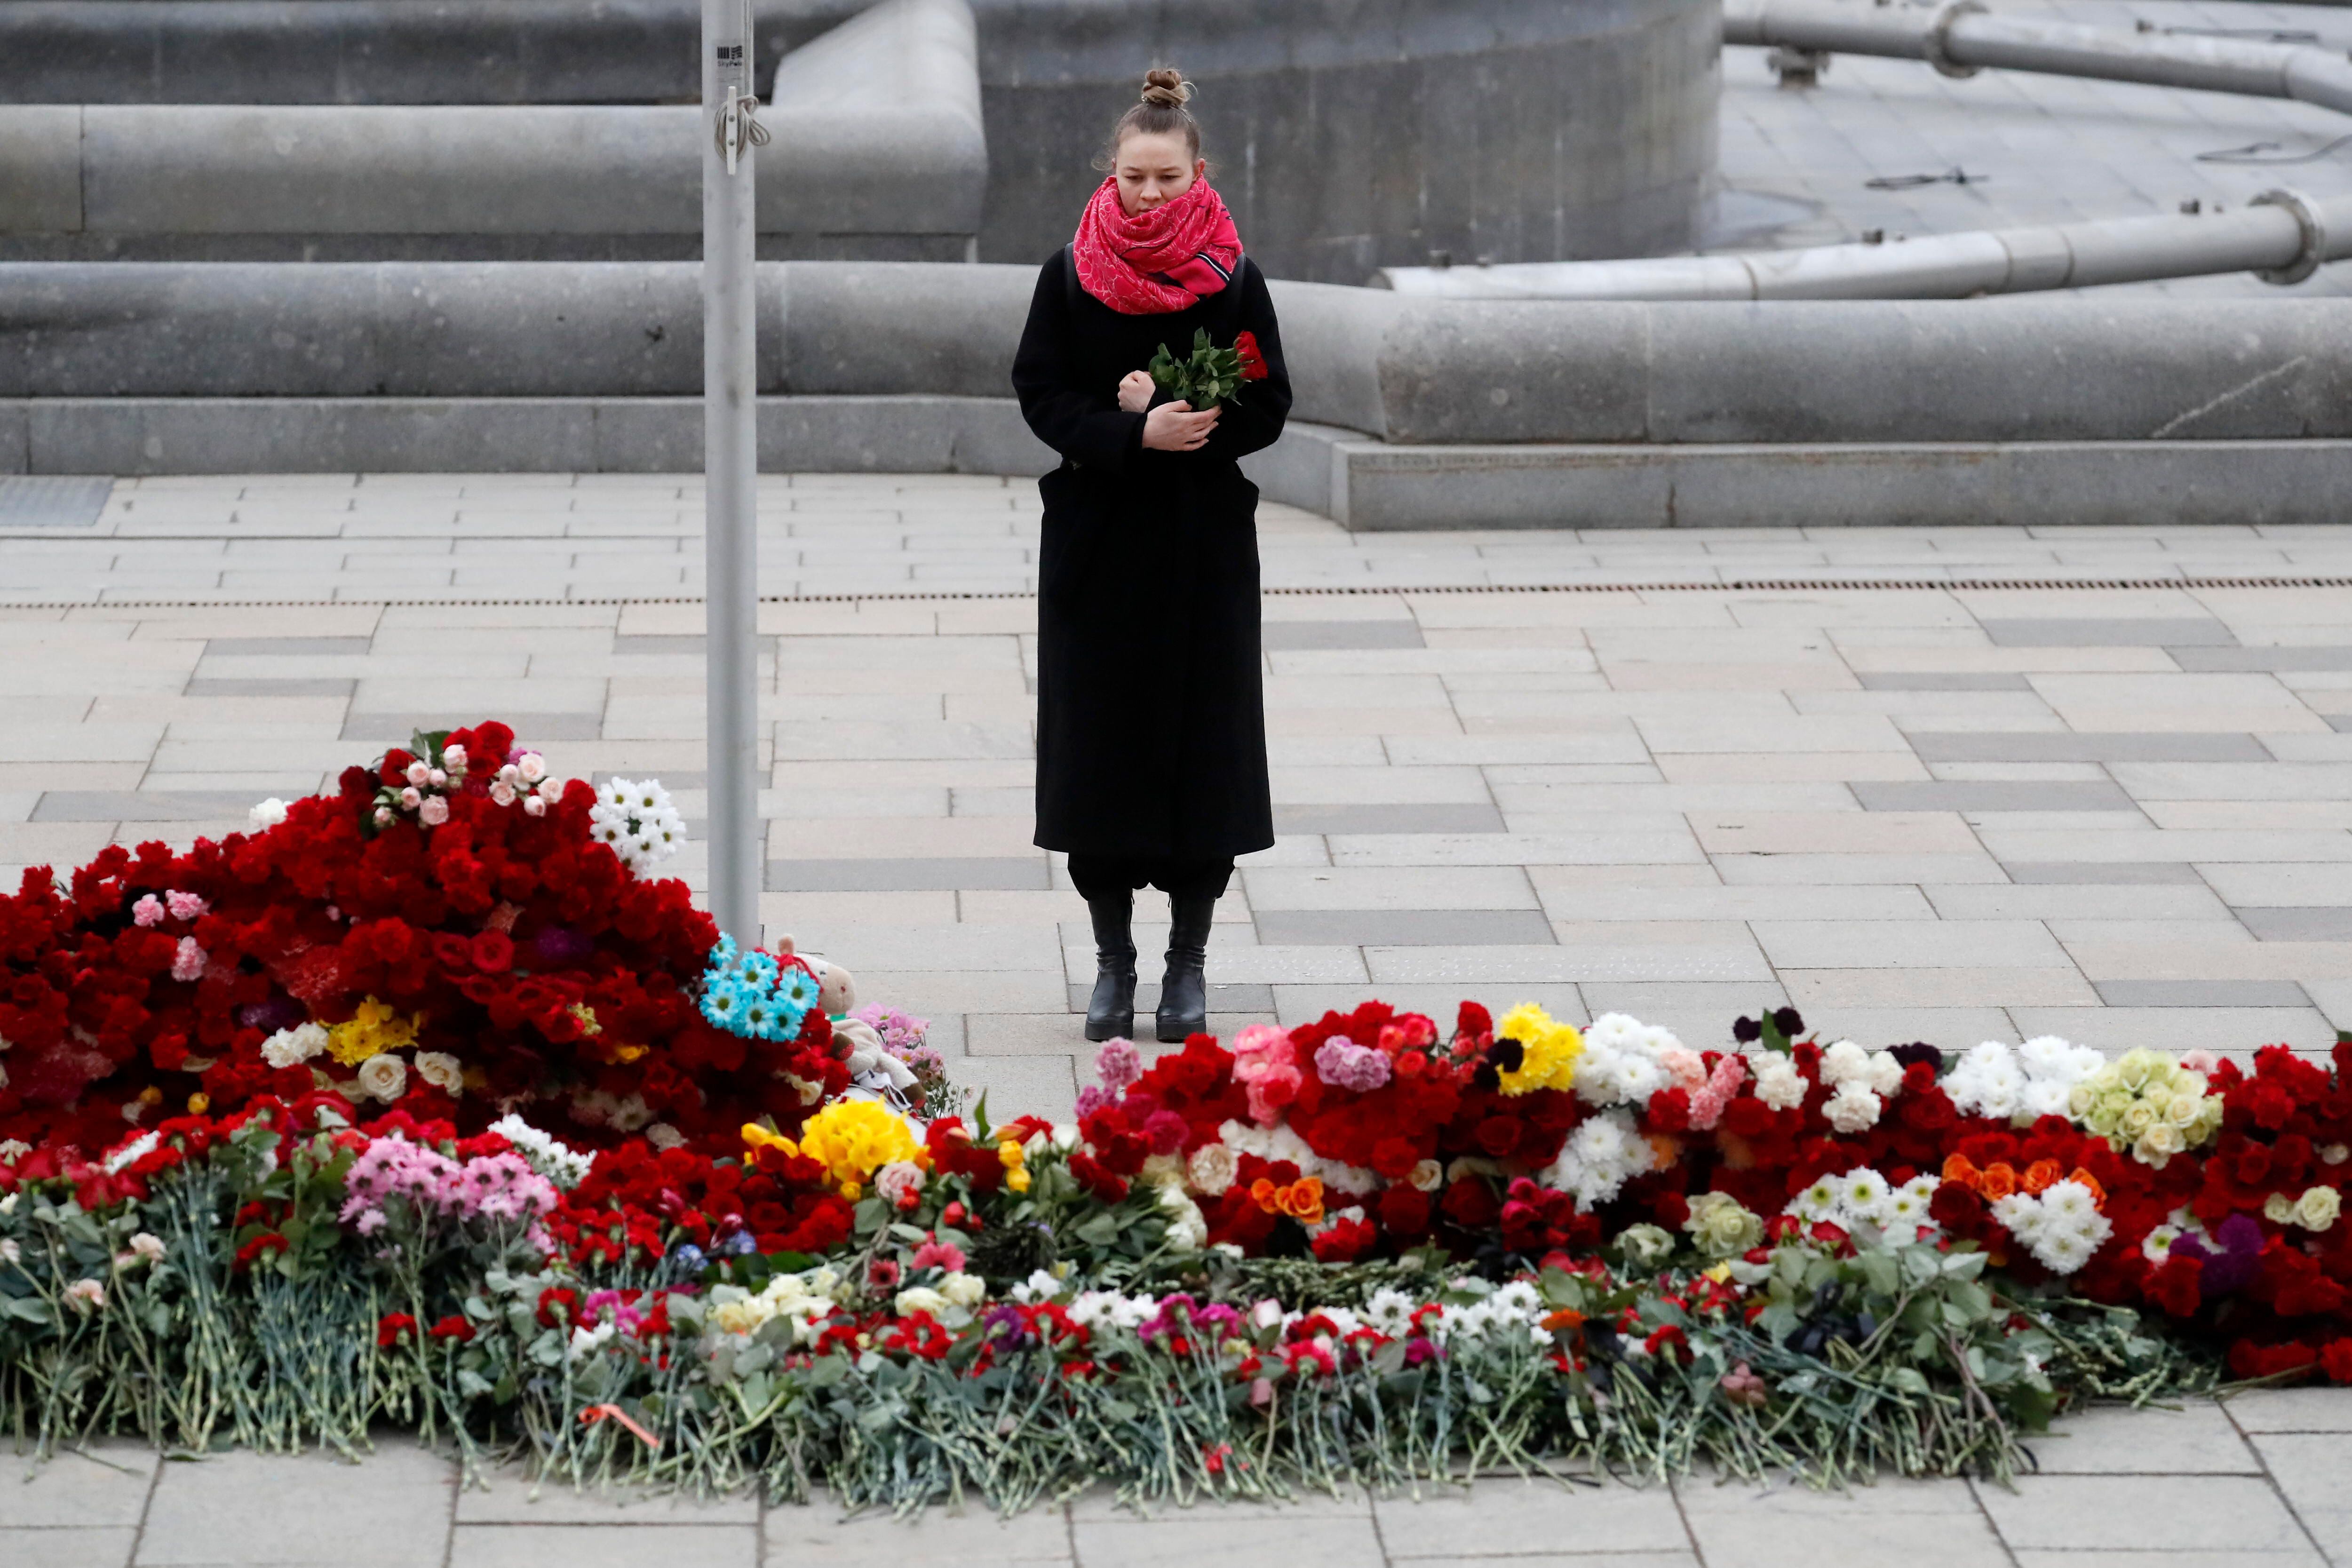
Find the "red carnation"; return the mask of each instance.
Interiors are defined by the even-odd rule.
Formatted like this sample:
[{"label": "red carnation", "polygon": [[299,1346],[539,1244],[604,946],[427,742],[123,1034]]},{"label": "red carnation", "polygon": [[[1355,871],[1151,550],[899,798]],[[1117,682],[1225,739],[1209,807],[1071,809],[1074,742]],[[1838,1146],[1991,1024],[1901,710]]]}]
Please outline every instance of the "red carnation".
[{"label": "red carnation", "polygon": [[560,1327],[578,1321],[580,1300],[576,1291],[567,1288],[551,1288],[542,1290],[538,1300],[535,1315],[541,1325],[548,1327]]},{"label": "red carnation", "polygon": [[511,969],[515,947],[510,937],[503,932],[488,929],[474,935],[470,944],[471,956],[474,966],[486,973],[500,973]]},{"label": "red carnation", "polygon": [[435,1323],[429,1331],[430,1336],[436,1340],[467,1342],[475,1339],[475,1329],[462,1315],[452,1314],[445,1317]]},{"label": "red carnation", "polygon": [[413,1338],[418,1326],[415,1318],[407,1314],[395,1313],[383,1316],[379,1321],[376,1342],[379,1348],[391,1348],[398,1344],[405,1338]]}]

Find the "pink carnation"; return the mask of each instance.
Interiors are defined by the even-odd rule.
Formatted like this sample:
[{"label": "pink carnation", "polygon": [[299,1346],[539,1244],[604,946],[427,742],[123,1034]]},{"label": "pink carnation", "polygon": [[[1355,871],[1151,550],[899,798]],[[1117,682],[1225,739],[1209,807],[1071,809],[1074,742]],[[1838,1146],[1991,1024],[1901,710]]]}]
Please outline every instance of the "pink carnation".
[{"label": "pink carnation", "polygon": [[1748,1069],[1746,1058],[1736,1052],[1720,1058],[1706,1084],[1690,1092],[1689,1125],[1695,1130],[1706,1131],[1715,1127],[1746,1079]]},{"label": "pink carnation", "polygon": [[1104,1089],[1115,1092],[1125,1089],[1139,1080],[1144,1072],[1139,1052],[1130,1039],[1115,1038],[1101,1046],[1095,1063],[1096,1075]]},{"label": "pink carnation", "polygon": [[172,890],[166,893],[166,906],[171,918],[181,921],[194,921],[207,912],[209,906],[204,898],[194,893],[179,890]]},{"label": "pink carnation", "polygon": [[161,923],[165,917],[165,907],[152,893],[142,896],[132,906],[132,916],[135,925],[142,928],[151,928]]},{"label": "pink carnation", "polygon": [[194,982],[203,978],[207,962],[207,954],[193,937],[183,937],[178,942],[171,972],[173,980],[183,982]]}]

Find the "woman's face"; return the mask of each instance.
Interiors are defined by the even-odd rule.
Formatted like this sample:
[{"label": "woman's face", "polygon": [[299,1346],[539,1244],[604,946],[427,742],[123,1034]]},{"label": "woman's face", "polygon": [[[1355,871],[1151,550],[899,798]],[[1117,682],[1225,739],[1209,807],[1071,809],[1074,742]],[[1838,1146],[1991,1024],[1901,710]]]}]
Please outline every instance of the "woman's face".
[{"label": "woman's face", "polygon": [[1129,217],[1150,210],[1185,193],[1205,172],[1205,162],[1192,155],[1185,137],[1176,133],[1151,134],[1138,132],[1126,136],[1118,146],[1113,171],[1123,209]]}]

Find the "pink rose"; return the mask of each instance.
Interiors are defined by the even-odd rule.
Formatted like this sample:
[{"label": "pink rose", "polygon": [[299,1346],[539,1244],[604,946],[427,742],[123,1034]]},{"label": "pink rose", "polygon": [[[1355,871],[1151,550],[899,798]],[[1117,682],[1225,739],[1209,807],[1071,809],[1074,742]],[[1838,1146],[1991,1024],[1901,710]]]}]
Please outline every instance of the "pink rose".
[{"label": "pink rose", "polygon": [[428,826],[437,826],[446,822],[449,816],[449,805],[446,796],[436,795],[425,798],[418,807],[420,821]]}]

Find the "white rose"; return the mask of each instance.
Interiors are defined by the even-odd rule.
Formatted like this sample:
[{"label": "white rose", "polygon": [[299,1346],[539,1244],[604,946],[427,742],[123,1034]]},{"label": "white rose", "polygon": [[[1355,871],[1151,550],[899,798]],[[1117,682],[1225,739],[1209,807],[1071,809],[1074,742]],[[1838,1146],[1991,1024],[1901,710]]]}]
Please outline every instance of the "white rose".
[{"label": "white rose", "polygon": [[545,764],[542,757],[535,752],[523,752],[517,756],[513,764],[520,778],[526,784],[536,784],[545,776]]},{"label": "white rose", "polygon": [[462,1067],[457,1058],[446,1052],[419,1051],[414,1060],[419,1077],[428,1084],[454,1096],[462,1092]]},{"label": "white rose", "polygon": [[940,1292],[951,1303],[968,1310],[978,1305],[986,1297],[986,1282],[982,1277],[966,1272],[958,1271],[948,1274],[939,1287]]},{"label": "white rose", "polygon": [[2296,1223],[2310,1230],[2319,1231],[2330,1228],[2340,1215],[2341,1197],[2337,1189],[2327,1186],[2313,1186],[2305,1191],[2294,1205],[2294,1216]]},{"label": "white rose", "polygon": [[360,1066],[357,1075],[358,1086],[362,1093],[387,1103],[396,1100],[404,1092],[407,1085],[407,1067],[401,1058],[387,1051],[369,1058]]},{"label": "white rose", "polygon": [[1406,1178],[1407,1184],[1415,1189],[1424,1193],[1433,1191],[1443,1183],[1444,1170],[1436,1160],[1425,1158],[1418,1162]]},{"label": "white rose", "polygon": [[328,1034],[324,1027],[313,1022],[307,1022],[294,1029],[278,1031],[262,1044],[264,1058],[270,1067],[279,1069],[300,1065],[325,1049],[329,1042]]},{"label": "white rose", "polygon": [[425,799],[418,808],[419,820],[426,826],[437,826],[446,822],[449,816],[448,797],[437,795]]},{"label": "white rose", "polygon": [[495,804],[501,807],[509,807],[514,805],[519,796],[513,785],[501,779],[490,786],[489,795]]},{"label": "white rose", "polygon": [[936,1318],[944,1314],[950,1304],[941,1291],[919,1285],[899,1292],[894,1301],[894,1309],[900,1317],[909,1317],[919,1313],[929,1313]]},{"label": "white rose", "polygon": [[2284,1226],[2294,1222],[2296,1208],[2295,1201],[2280,1193],[2273,1193],[2265,1201],[2263,1211],[2265,1218],[2275,1224]]},{"label": "white rose", "polygon": [[1231,1188],[1236,1177],[1238,1160],[1233,1150],[1223,1142],[1204,1143],[1192,1153],[1188,1163],[1189,1177],[1194,1189],[1206,1195],[1221,1196]]}]

